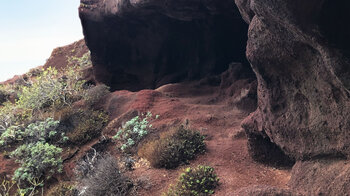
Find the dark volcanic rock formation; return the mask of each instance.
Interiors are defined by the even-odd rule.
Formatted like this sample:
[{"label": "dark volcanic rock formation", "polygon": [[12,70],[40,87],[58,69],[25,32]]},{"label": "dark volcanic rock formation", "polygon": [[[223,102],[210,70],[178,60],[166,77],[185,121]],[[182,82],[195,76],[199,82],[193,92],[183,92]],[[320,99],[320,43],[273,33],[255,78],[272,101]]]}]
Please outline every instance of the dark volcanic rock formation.
[{"label": "dark volcanic rock formation", "polygon": [[249,28],[247,48],[247,56],[258,79],[258,109],[247,118],[242,124],[247,134],[251,153],[256,160],[267,162],[271,152],[283,152],[289,156],[279,155],[282,162],[290,157],[296,159],[297,163],[293,168],[290,186],[302,195],[349,195],[350,180],[349,182],[350,171],[347,160],[350,156],[350,90],[349,86],[350,70],[350,26],[346,25],[350,16],[350,3],[346,0],[246,0],[235,0],[244,19],[250,24]]},{"label": "dark volcanic rock formation", "polygon": [[112,90],[122,89],[135,90],[158,87],[163,84],[203,78],[209,75],[218,74],[226,70],[230,62],[240,62],[246,63],[245,52],[245,46],[247,34],[247,25],[239,15],[237,8],[232,0],[166,0],[81,0],[80,15],[84,31],[85,39],[91,52],[94,65],[94,71],[96,79],[111,86]]},{"label": "dark volcanic rock formation", "polygon": [[266,136],[287,154],[292,157],[299,160],[328,156],[350,156],[350,94],[349,89],[350,66],[348,58],[350,37],[350,25],[345,25],[350,17],[349,4],[346,0],[329,1],[321,0],[269,0],[265,1],[251,0],[235,0],[242,14],[250,23],[247,48],[247,56],[258,78],[258,110],[246,120],[244,126],[249,133],[254,132]]}]

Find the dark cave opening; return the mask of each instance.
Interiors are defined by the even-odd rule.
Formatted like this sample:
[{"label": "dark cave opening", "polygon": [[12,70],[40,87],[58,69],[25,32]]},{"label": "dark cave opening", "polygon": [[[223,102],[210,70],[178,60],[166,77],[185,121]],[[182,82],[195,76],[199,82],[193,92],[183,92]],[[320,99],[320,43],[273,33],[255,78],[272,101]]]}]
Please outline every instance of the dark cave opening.
[{"label": "dark cave opening", "polygon": [[230,63],[239,62],[244,65],[243,74],[256,78],[246,58],[245,51],[246,47],[248,26],[241,17],[236,7],[233,13],[226,13],[210,14],[189,20],[181,20],[156,12],[147,13],[139,12],[125,13],[123,17],[117,16],[106,17],[103,21],[98,22],[81,19],[87,44],[91,52],[96,80],[110,86],[112,91],[117,90],[126,90],[137,91],[143,89],[153,89],[166,84],[186,81],[199,80],[203,78],[218,75],[228,69]]},{"label": "dark cave opening", "polygon": [[320,24],[321,32],[333,47],[340,49],[350,57],[350,25],[348,25],[348,21],[350,17],[350,11],[349,13],[350,6],[350,2],[347,0],[327,0],[323,5],[320,18]]},{"label": "dark cave opening", "polygon": [[348,25],[348,21],[350,17],[350,11],[349,13],[350,6],[350,2],[347,0],[327,0],[323,5],[322,9],[319,23],[321,32],[330,46],[335,48],[340,51],[342,55],[347,58],[342,62],[338,62],[335,66],[334,64],[335,73],[343,83],[346,88],[350,90],[350,25]]}]

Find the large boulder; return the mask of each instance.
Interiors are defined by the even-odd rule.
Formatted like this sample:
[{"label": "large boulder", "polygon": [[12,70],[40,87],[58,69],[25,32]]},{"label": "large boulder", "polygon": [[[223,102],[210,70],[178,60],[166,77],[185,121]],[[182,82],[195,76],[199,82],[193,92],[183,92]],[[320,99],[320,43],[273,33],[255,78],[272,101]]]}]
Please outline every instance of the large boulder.
[{"label": "large boulder", "polygon": [[[242,62],[245,66],[249,67],[245,57],[245,45],[247,38],[247,25],[240,16],[237,8],[232,0],[100,0],[81,0],[79,11],[87,46],[91,51],[95,77],[97,81],[105,83],[110,86],[112,90],[125,89],[133,91],[148,88],[156,88],[164,84],[204,78],[211,75],[219,74],[226,70],[231,62]],[[248,71],[252,73],[250,67]]]},{"label": "large boulder", "polygon": [[[276,145],[287,155],[298,160],[312,159],[318,157],[350,157],[350,66],[349,62],[350,52],[350,28],[348,24],[350,4],[347,0],[267,0],[263,1],[257,0],[235,0],[245,20],[250,23],[249,28],[247,48],[246,54],[258,79],[258,109],[246,119],[243,125],[248,135],[260,135]],[[251,137],[250,143],[261,142]]]}]

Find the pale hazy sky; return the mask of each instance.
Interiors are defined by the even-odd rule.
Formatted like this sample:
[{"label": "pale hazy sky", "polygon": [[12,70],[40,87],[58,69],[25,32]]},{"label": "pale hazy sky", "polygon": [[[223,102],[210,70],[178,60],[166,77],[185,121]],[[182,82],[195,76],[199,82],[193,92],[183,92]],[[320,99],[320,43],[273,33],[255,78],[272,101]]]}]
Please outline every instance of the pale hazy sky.
[{"label": "pale hazy sky", "polygon": [[0,0],[0,82],[10,78],[14,75],[22,74],[26,72],[30,69],[44,64],[49,57],[53,49],[57,47],[66,45],[83,38],[81,26],[78,14],[78,7],[81,0]]}]

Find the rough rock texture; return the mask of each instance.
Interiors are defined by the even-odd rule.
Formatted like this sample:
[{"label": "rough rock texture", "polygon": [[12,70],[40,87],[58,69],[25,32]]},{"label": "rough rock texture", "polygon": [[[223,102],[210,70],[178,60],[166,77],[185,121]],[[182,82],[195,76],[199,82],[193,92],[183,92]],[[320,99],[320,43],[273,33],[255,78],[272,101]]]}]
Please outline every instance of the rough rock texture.
[{"label": "rough rock texture", "polygon": [[243,188],[233,193],[233,196],[296,196],[298,195],[289,190],[280,188],[267,186],[261,185],[254,185],[256,186],[251,186]]},{"label": "rough rock texture", "polygon": [[350,191],[349,170],[349,164],[346,160],[350,155],[350,94],[349,90],[350,66],[350,25],[345,25],[350,17],[350,3],[345,0],[268,0],[264,1],[254,0],[235,0],[243,17],[249,24],[247,48],[247,56],[258,79],[258,109],[243,121],[242,125],[248,137],[248,144],[250,152],[254,159],[264,162],[279,156],[271,156],[271,152],[284,152],[287,156],[280,154],[280,161],[288,160],[288,156],[297,160],[297,164],[293,167],[290,185],[294,190],[303,195],[349,195]]},{"label": "rough rock texture", "polygon": [[240,63],[231,63],[226,71],[221,74],[220,86],[219,95],[219,99],[224,99],[231,98],[227,105],[235,106],[239,109],[248,113],[255,111],[257,107],[257,83],[256,79],[253,74],[253,73],[248,70],[247,67]]},{"label": "rough rock texture", "polygon": [[122,89],[137,90],[148,88],[156,88],[164,84],[203,78],[209,75],[218,74],[226,70],[230,62],[243,62],[248,67],[245,56],[245,45],[247,37],[247,25],[239,15],[237,8],[232,0],[113,0],[81,0],[80,14],[86,42],[91,52],[94,65],[94,73],[97,80],[111,86],[112,90]]},{"label": "rough rock texture", "polygon": [[244,126],[249,134],[254,132],[268,138],[279,147],[288,155],[298,160],[329,156],[350,157],[350,97],[349,86],[350,68],[349,59],[350,25],[345,25],[350,17],[349,2],[345,0],[334,1],[330,0],[268,0],[264,1],[252,0],[235,0],[246,21],[250,22],[247,47],[247,56],[257,76],[258,82],[258,110],[245,121]]},{"label": "rough rock texture", "polygon": [[301,194],[304,195],[311,195],[338,196],[336,195],[349,196],[350,194],[350,162],[343,160],[333,160],[329,159],[327,160],[319,160],[313,161],[297,162],[293,168],[292,173],[292,177],[290,181],[290,186]]}]

